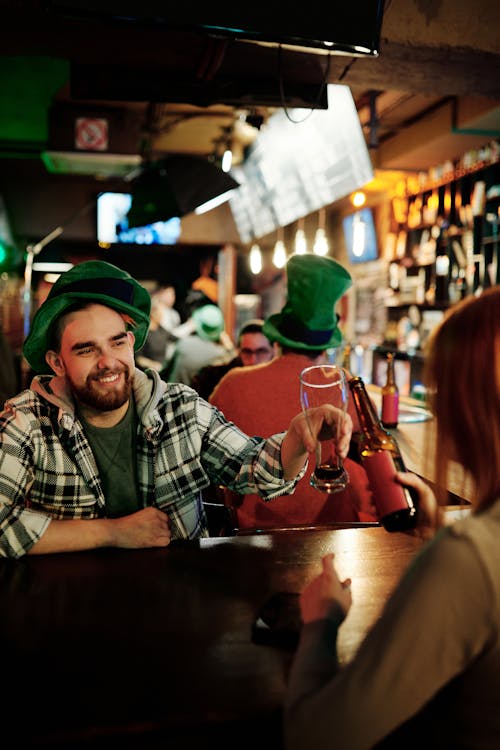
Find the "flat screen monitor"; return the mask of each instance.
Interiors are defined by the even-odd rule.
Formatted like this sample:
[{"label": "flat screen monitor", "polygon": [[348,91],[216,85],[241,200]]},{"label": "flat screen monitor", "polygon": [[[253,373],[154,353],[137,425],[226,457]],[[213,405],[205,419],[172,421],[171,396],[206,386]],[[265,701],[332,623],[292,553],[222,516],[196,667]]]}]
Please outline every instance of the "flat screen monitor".
[{"label": "flat screen monitor", "polygon": [[132,204],[132,195],[128,193],[110,192],[102,192],[97,199],[97,241],[104,244],[127,243],[146,245],[160,244],[165,245],[174,245],[178,241],[181,230],[181,220],[178,216],[165,221],[160,221],[141,227],[129,228],[127,218],[127,214]]},{"label": "flat screen monitor", "polygon": [[377,239],[374,222],[373,212],[371,208],[363,208],[354,213],[343,218],[343,231],[350,263],[361,263],[378,259],[378,250]]}]

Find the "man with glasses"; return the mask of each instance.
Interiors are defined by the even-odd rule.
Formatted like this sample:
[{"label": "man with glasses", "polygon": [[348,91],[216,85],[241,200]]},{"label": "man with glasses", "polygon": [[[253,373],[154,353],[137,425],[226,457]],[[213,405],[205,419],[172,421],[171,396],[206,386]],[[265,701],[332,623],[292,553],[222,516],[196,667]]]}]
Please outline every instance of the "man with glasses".
[{"label": "man with glasses", "polygon": [[235,367],[247,366],[260,364],[270,361],[277,353],[277,346],[271,343],[262,331],[265,320],[255,318],[247,321],[240,329],[237,342],[238,348],[238,354],[230,362],[206,366],[201,369],[194,380],[192,385],[202,397],[208,400],[212,392],[223,376]]}]

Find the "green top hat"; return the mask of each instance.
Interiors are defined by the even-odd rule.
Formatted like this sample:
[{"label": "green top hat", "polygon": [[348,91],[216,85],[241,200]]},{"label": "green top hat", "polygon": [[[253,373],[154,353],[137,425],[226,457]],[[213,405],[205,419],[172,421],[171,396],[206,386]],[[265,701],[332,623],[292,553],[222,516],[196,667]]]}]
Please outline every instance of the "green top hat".
[{"label": "green top hat", "polygon": [[23,354],[32,369],[39,373],[50,373],[51,369],[45,360],[45,354],[51,347],[51,338],[54,325],[59,317],[71,306],[80,300],[101,304],[128,315],[133,319],[135,325],[130,326],[135,336],[135,351],[139,350],[143,345],[149,328],[151,302],[149,292],[126,272],[115,266],[103,261],[87,261],[77,265],[62,274],[52,288],[46,299],[34,315],[29,333],[23,345]]},{"label": "green top hat", "polygon": [[202,339],[212,341],[218,341],[224,329],[224,320],[222,312],[218,306],[209,304],[196,309],[193,313],[192,316],[196,332]]},{"label": "green top hat", "polygon": [[335,304],[352,285],[352,278],[345,268],[332,259],[313,255],[293,255],[286,264],[287,282],[287,301],[280,313],[271,315],[265,322],[263,332],[269,340],[293,348],[306,350],[319,351],[340,345],[342,337],[334,310]]}]

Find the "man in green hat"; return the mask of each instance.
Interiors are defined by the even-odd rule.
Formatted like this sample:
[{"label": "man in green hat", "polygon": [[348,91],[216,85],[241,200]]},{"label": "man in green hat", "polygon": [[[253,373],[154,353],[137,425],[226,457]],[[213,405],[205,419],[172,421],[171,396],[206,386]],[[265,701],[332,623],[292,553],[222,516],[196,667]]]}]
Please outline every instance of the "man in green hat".
[{"label": "man in green hat", "polygon": [[[149,325],[150,297],[145,289],[125,271],[103,261],[88,261],[75,266],[60,277],[36,313],[22,352],[35,373],[31,387],[8,401],[0,417],[0,556],[9,557],[107,547],[138,548],[167,546],[173,539],[192,539],[208,535],[206,517],[201,498],[202,490],[212,484],[225,485],[237,492],[257,492],[268,498],[292,492],[318,439],[328,436],[328,425],[334,421],[333,407],[317,408],[314,437],[299,412],[286,432],[267,439],[246,436],[188,386],[163,382],[155,371],[142,372],[135,367],[134,352],[142,347]],[[352,424],[348,421],[337,444],[339,455],[346,456]]]},{"label": "man in green hat", "polygon": [[173,357],[173,361],[168,380],[192,386],[196,374],[204,367],[210,364],[228,362],[236,353],[233,343],[224,331],[225,323],[221,309],[216,304],[208,304],[195,309],[191,319],[195,328],[194,333],[177,340]]},{"label": "man in green hat", "polygon": [[[322,364],[328,361],[327,350],[340,346],[342,339],[334,307],[352,285],[352,279],[347,270],[333,259],[311,255],[293,255],[286,264],[287,298],[282,311],[270,316],[264,323],[263,332],[271,342],[277,343],[281,349],[280,354],[269,362],[252,367],[234,368],[222,378],[208,399],[246,433],[267,436],[280,431],[300,409],[299,375],[303,369],[314,364]],[[276,497],[270,502],[264,502],[257,492],[238,497],[226,490],[227,502],[235,507],[238,527],[242,529],[308,525],[350,521],[376,521],[365,470],[358,464],[348,458],[345,463],[351,480],[346,489],[329,496],[310,486],[310,476],[314,466],[313,461],[291,497]],[[348,408],[354,425],[358,426],[357,414],[351,403]]]}]

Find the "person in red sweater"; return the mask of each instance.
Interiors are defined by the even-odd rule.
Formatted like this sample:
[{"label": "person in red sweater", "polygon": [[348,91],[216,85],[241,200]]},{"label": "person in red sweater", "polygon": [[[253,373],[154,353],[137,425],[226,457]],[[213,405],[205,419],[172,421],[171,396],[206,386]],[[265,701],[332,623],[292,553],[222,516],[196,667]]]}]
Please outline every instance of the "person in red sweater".
[{"label": "person in red sweater", "polygon": [[[267,436],[285,430],[290,418],[301,409],[299,376],[303,368],[328,361],[328,350],[338,347],[343,341],[334,307],[352,284],[352,277],[340,264],[329,258],[307,255],[293,255],[287,264],[287,300],[281,312],[270,316],[265,322],[263,332],[269,340],[280,345],[281,353],[269,362],[252,366],[234,368],[221,379],[208,400],[249,435]],[[328,495],[310,486],[310,477],[314,467],[314,460],[310,461],[306,474],[300,481],[293,495],[275,498],[268,502],[255,495],[237,496],[226,491],[226,500],[235,508],[238,528],[274,528],[284,526],[322,524],[347,521],[376,521],[366,474],[359,464],[347,457],[345,464],[351,481],[345,490]],[[348,407],[355,431],[360,429],[354,405],[350,400]]]}]

